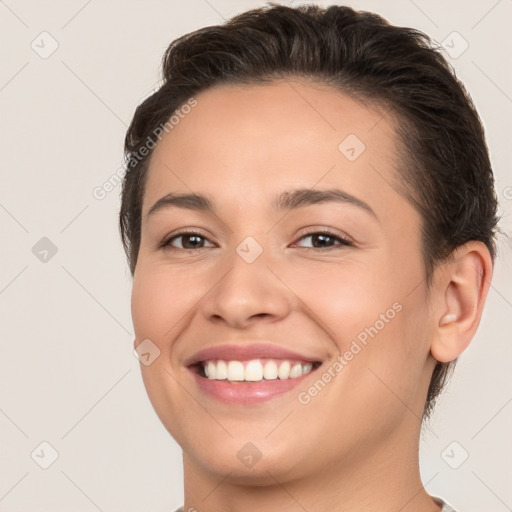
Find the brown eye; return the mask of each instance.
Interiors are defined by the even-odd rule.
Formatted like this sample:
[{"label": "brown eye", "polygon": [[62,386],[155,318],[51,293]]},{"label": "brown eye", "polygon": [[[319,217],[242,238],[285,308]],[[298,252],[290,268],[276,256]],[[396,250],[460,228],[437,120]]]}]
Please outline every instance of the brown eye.
[{"label": "brown eye", "polygon": [[353,244],[348,240],[332,233],[328,232],[313,232],[315,233],[310,233],[301,237],[299,240],[311,239],[311,247],[304,247],[307,248],[319,249],[326,248],[332,248],[344,246],[349,246]]},{"label": "brown eye", "polygon": [[[162,243],[162,247],[174,249],[190,250],[201,249],[206,247],[205,243],[209,243],[205,237],[197,233],[189,232],[183,232],[172,236],[172,237],[167,239]],[[213,247],[213,244],[209,245]]]}]

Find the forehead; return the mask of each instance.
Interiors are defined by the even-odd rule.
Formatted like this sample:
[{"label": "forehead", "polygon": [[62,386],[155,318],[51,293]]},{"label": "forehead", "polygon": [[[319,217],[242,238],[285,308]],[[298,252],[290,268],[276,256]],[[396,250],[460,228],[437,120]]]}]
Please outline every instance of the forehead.
[{"label": "forehead", "polygon": [[169,192],[199,192],[247,205],[252,200],[261,203],[264,197],[295,187],[334,186],[347,188],[353,193],[377,200],[387,196],[388,200],[404,202],[392,184],[395,179],[398,158],[393,120],[389,114],[372,103],[364,104],[328,86],[308,81],[282,81],[259,85],[217,85],[195,96],[196,105],[188,110],[160,140],[153,152],[148,172],[143,207],[143,215],[158,198]]}]

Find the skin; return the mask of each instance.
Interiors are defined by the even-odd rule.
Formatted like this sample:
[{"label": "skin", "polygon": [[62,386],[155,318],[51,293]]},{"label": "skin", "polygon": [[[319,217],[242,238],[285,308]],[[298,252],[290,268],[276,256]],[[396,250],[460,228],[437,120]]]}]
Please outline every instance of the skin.
[{"label": "skin", "polygon": [[[147,337],[158,346],[161,355],[149,366],[140,365],[146,389],[160,420],[183,449],[186,511],[191,507],[200,512],[277,510],[284,511],[434,511],[440,509],[422,487],[418,466],[418,445],[423,408],[435,360],[452,361],[467,347],[477,329],[492,273],[491,257],[483,244],[473,241],[459,248],[451,261],[437,267],[430,295],[426,286],[420,246],[420,216],[395,187],[401,159],[392,119],[374,106],[361,104],[335,90],[303,80],[242,87],[231,85],[216,86],[197,95],[197,106],[157,144],[150,162],[144,196],[141,244],[133,284],[132,307],[136,346]],[[223,404],[203,394],[183,362],[200,349],[225,343],[240,344],[263,340],[313,356],[324,365],[308,376],[298,389],[253,407]],[[307,390],[366,327],[373,325],[396,302],[403,308],[306,406],[298,402],[297,393]],[[376,217],[355,205],[326,202],[277,213],[270,205],[276,194],[298,188],[340,189],[369,204]],[[146,216],[153,203],[170,192],[206,194],[215,202],[215,214],[173,207]],[[367,147],[355,161],[349,161],[337,147],[349,134],[355,134]],[[236,253],[236,247],[249,235],[264,249],[261,255],[250,265]],[[175,238],[170,249],[157,246],[164,238],[188,227],[202,236],[199,250],[186,238]],[[249,441],[261,451],[261,459],[250,468],[241,463],[236,454]],[[327,238],[327,249],[310,235],[325,227],[352,241],[352,246],[341,245],[337,239]]]}]

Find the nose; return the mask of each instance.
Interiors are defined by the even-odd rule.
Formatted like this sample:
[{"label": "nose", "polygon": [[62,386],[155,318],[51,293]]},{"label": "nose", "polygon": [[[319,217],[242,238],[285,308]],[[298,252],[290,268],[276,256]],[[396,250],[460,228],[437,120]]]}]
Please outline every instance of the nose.
[{"label": "nose", "polygon": [[202,311],[209,322],[224,323],[233,328],[244,329],[258,322],[274,322],[285,318],[289,313],[293,300],[292,293],[274,271],[267,266],[268,262],[264,252],[256,261],[249,263],[236,253],[229,265],[224,271],[218,282],[202,301]]}]

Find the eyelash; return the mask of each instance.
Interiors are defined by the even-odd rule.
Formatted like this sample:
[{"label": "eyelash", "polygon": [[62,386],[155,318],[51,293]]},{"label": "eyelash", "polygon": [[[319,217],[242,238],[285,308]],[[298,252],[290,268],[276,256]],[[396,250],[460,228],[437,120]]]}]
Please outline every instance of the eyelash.
[{"label": "eyelash", "polygon": [[[312,231],[301,236],[297,241],[297,242],[305,238],[317,235],[324,235],[334,239],[340,243],[336,246],[319,247],[306,247],[302,248],[315,251],[327,251],[346,246],[353,247],[354,245],[350,240],[339,235],[327,229],[321,229],[323,230]],[[196,231],[183,230],[164,239],[159,245],[159,249],[166,249],[182,251],[197,251],[208,247],[200,247],[197,249],[192,249],[180,248],[172,246],[171,243],[175,240],[185,235],[196,236],[208,240],[207,238]]]}]

